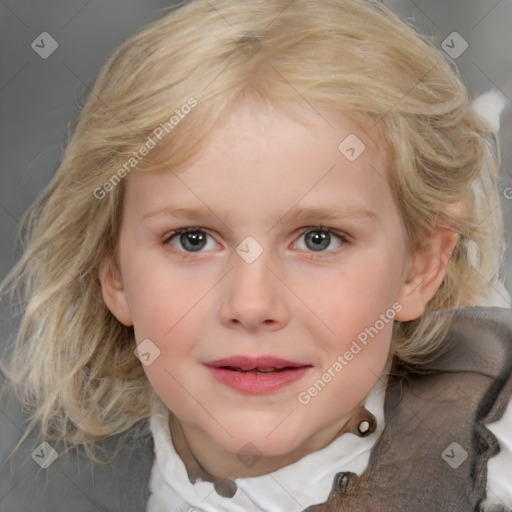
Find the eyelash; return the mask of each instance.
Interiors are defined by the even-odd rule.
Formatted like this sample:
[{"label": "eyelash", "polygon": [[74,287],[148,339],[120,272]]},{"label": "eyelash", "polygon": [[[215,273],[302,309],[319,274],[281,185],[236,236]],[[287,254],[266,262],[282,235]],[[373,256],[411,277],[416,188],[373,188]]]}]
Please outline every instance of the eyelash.
[{"label": "eyelash", "polygon": [[[349,236],[346,234],[325,226],[318,225],[316,226],[311,226],[301,229],[298,238],[299,238],[308,233],[315,232],[325,232],[335,236],[340,240],[341,244],[338,248],[326,251],[304,251],[310,253],[312,258],[324,255],[329,255],[338,251],[344,246],[349,243]],[[193,226],[191,227],[181,228],[168,233],[163,240],[163,244],[169,247],[170,246],[170,242],[173,238],[189,232],[199,232],[204,233],[212,238],[214,238],[208,231],[199,227]],[[180,253],[186,258],[191,258],[196,254],[200,254],[207,251],[189,251],[177,249],[170,247],[171,251]]]}]

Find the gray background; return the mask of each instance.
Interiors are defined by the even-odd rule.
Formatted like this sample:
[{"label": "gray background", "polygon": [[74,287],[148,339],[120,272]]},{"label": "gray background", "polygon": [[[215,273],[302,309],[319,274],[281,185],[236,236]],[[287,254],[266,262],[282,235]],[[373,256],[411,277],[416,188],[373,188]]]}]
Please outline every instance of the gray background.
[{"label": "gray background", "polygon": [[[20,218],[56,171],[68,132],[68,124],[75,118],[78,106],[83,104],[89,89],[101,67],[118,45],[140,27],[159,17],[173,2],[157,0],[0,0],[0,280],[5,276],[19,255],[15,249],[16,232]],[[401,17],[412,21],[422,32],[435,37],[438,45],[453,31],[459,32],[470,46],[456,61],[470,94],[475,97],[492,89],[500,90],[506,97],[506,106],[501,119],[502,192],[512,185],[511,165],[512,161],[512,0],[390,0],[385,3]],[[19,438],[24,429],[17,409],[4,403],[0,407],[1,432],[0,461]],[[43,32],[49,32],[58,43],[58,49],[46,59],[42,59],[31,47],[31,43]],[[1,343],[5,343],[14,331],[14,320],[0,307]],[[20,482],[0,481],[0,510],[15,498],[11,492]],[[502,195],[509,245],[512,241],[512,200]],[[512,254],[510,249],[507,254],[507,289],[512,291],[512,274],[509,270]],[[35,464],[28,458],[24,479],[35,471]],[[38,445],[37,439],[31,439],[32,446]]]}]

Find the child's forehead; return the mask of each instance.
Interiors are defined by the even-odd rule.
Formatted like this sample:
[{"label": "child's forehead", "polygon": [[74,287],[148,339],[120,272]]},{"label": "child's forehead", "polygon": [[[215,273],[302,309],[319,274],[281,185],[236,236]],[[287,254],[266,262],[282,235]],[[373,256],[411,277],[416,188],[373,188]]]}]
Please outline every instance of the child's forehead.
[{"label": "child's forehead", "polygon": [[272,103],[259,99],[250,98],[236,101],[231,104],[216,126],[211,131],[207,140],[213,138],[229,140],[259,136],[262,143],[266,140],[265,134],[274,129],[274,137],[285,139],[296,134],[298,130],[316,132],[320,137],[328,131],[334,131],[344,138],[351,134],[359,138],[364,145],[375,151],[385,154],[386,145],[378,122],[360,113],[352,112],[348,114],[341,109],[337,110],[312,104],[306,101],[282,103]]},{"label": "child's forehead", "polygon": [[345,203],[346,211],[369,211],[381,204],[390,202],[392,195],[386,180],[386,153],[360,125],[342,114],[324,109],[317,111],[307,105],[296,107],[291,115],[269,105],[240,104],[231,109],[204,141],[200,149],[192,159],[173,172],[166,171],[133,173],[131,181],[138,182],[137,186],[129,187],[128,195],[140,197],[130,203],[143,204],[146,210],[165,209],[168,204],[213,204],[212,209],[234,210],[239,211],[252,207],[259,211],[271,211],[277,215],[290,209],[294,204],[334,206],[341,202]]},{"label": "child's forehead", "polygon": [[[387,170],[389,166],[389,148],[374,120],[360,115],[346,114],[341,110],[311,105],[305,101],[275,104],[259,99],[250,98],[233,102],[196,149],[192,157],[173,169],[176,174],[187,173],[193,168],[196,174],[203,173],[204,179],[210,180],[212,163],[231,169],[238,174],[249,167],[255,171],[254,180],[260,175],[257,163],[274,166],[274,174],[266,177],[277,179],[294,171],[293,164],[304,162],[296,156],[301,154],[312,168],[326,166],[325,171],[334,165],[357,168],[361,166],[372,169],[371,174],[378,173],[381,180],[387,181]],[[149,163],[148,170],[154,170]]]}]

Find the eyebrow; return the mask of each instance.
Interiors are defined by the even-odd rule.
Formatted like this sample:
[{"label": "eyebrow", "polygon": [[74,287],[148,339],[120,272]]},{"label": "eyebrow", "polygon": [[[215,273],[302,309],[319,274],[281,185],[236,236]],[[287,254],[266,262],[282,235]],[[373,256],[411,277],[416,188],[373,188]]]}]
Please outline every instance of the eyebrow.
[{"label": "eyebrow", "polygon": [[370,210],[366,208],[358,206],[341,206],[336,208],[314,207],[311,208],[303,207],[292,208],[287,214],[280,218],[279,222],[294,220],[303,220],[310,218],[327,221],[333,221],[348,218],[352,218],[372,220],[377,220],[376,214]]},{"label": "eyebrow", "polygon": [[[314,219],[320,221],[334,221],[348,218],[366,220],[378,220],[377,215],[369,209],[358,206],[335,207],[337,208],[315,207],[294,207],[281,217],[274,225],[274,226],[282,222],[299,221],[310,219]],[[146,219],[158,216],[167,216],[192,221],[201,221],[209,217],[214,216],[220,219],[225,218],[230,218],[229,214],[219,211],[218,213],[206,207],[192,208],[188,208],[167,206],[145,214],[142,218]]]}]

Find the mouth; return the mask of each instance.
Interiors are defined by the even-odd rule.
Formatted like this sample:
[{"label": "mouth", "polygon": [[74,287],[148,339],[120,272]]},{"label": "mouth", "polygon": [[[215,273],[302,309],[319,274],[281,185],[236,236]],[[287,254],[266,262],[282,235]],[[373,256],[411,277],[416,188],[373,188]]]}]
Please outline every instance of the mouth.
[{"label": "mouth", "polygon": [[254,358],[243,356],[220,359],[208,362],[205,365],[217,381],[237,391],[252,394],[266,394],[271,393],[293,383],[302,377],[312,365],[304,363],[266,356]]}]

